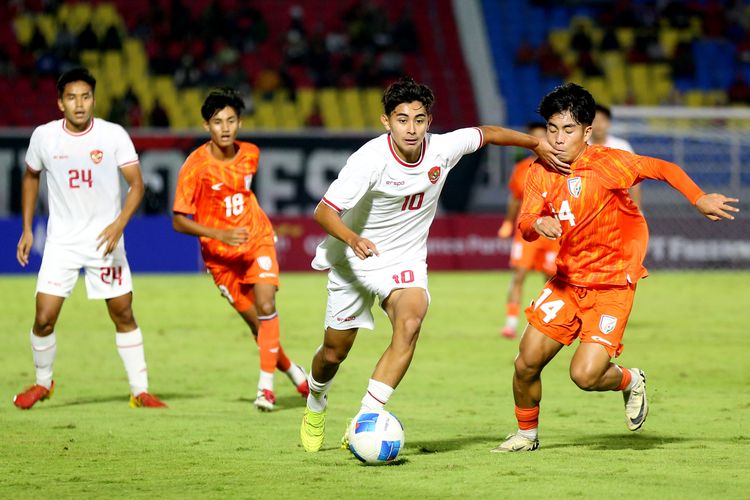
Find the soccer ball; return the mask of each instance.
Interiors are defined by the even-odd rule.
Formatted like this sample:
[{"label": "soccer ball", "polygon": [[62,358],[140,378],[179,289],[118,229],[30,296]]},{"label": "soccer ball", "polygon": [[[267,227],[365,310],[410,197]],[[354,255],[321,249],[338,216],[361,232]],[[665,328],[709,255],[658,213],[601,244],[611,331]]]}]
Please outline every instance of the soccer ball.
[{"label": "soccer ball", "polygon": [[400,421],[392,414],[385,410],[365,410],[356,415],[349,428],[348,434],[349,448],[355,457],[366,464],[370,465],[390,463],[397,458],[405,443],[404,429]]}]

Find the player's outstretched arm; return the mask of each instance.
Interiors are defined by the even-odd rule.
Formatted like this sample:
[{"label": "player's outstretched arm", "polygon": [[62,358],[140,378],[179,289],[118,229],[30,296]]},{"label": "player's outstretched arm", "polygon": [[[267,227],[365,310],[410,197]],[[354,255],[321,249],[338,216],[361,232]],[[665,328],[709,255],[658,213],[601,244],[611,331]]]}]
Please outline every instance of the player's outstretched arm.
[{"label": "player's outstretched arm", "polygon": [[249,233],[248,229],[243,227],[223,229],[206,226],[199,223],[190,218],[186,215],[178,212],[173,212],[173,228],[178,232],[200,237],[205,237],[217,240],[231,246],[239,246],[249,240]]},{"label": "player's outstretched arm", "polygon": [[731,203],[737,203],[740,201],[736,198],[731,198],[719,193],[712,193],[710,194],[705,194],[696,200],[695,205],[699,212],[712,221],[717,221],[723,219],[735,220],[735,217],[730,212],[736,213],[740,211],[739,208],[732,206]]},{"label": "player's outstretched arm", "polygon": [[525,148],[533,151],[536,155],[547,168],[561,174],[566,175],[571,172],[570,165],[560,160],[557,155],[563,153],[563,151],[555,149],[548,141],[539,139],[531,135],[502,127],[494,126],[482,126],[479,127],[483,134],[485,143],[502,146],[515,146]]},{"label": "player's outstretched arm", "polygon": [[23,230],[17,246],[17,261],[24,267],[28,264],[28,260],[33,243],[33,217],[38,197],[41,173],[33,170],[27,167],[23,177],[22,188],[22,210]]},{"label": "player's outstretched arm", "polygon": [[338,212],[333,209],[322,201],[316,207],[314,214],[314,220],[330,235],[340,240],[350,246],[358,257],[362,260],[374,256],[378,256],[379,253],[374,243],[367,239],[361,237],[344,224]]}]

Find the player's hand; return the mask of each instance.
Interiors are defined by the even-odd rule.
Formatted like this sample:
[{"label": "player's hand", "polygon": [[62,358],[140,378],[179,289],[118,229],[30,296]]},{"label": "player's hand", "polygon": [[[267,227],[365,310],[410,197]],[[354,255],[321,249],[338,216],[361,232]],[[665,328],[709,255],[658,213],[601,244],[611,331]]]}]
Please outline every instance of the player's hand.
[{"label": "player's hand", "polygon": [[365,260],[369,257],[375,256],[379,256],[379,253],[374,243],[367,239],[363,238],[356,238],[350,245],[354,252],[361,260]]},{"label": "player's hand", "polygon": [[30,251],[32,247],[33,243],[33,233],[30,231],[24,231],[21,236],[17,245],[17,259],[21,266],[24,267],[28,264],[29,260]]},{"label": "player's hand", "polygon": [[119,222],[115,221],[104,229],[98,236],[97,239],[98,243],[96,249],[98,250],[104,246],[104,256],[111,254],[113,252],[122,236],[124,228]]},{"label": "player's hand", "polygon": [[239,228],[234,228],[220,231],[217,239],[228,245],[233,246],[238,246],[245,243],[249,240],[249,232],[247,228],[241,227]]},{"label": "player's hand", "polygon": [[701,196],[695,203],[696,208],[707,218],[713,221],[717,221],[721,219],[735,220],[735,217],[727,212],[739,212],[739,208],[730,205],[730,203],[737,203],[740,201],[736,198],[731,198],[719,193],[712,193]]},{"label": "player's hand", "polygon": [[555,149],[550,143],[543,139],[542,139],[534,150],[534,152],[548,170],[564,175],[567,175],[571,173],[570,165],[561,161],[556,155],[563,153],[563,151]]},{"label": "player's hand", "polygon": [[498,231],[498,237],[502,239],[508,238],[512,235],[513,231],[513,222],[509,220],[505,220],[501,226]]},{"label": "player's hand", "polygon": [[545,216],[537,219],[534,223],[533,227],[537,233],[549,239],[556,239],[562,236],[562,227],[560,222],[557,218],[549,216]]}]

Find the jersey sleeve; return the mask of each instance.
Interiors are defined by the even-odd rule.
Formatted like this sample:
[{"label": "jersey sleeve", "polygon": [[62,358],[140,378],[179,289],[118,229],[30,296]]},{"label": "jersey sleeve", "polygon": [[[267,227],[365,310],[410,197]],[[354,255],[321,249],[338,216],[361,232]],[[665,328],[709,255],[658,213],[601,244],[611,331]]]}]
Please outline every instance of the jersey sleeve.
[{"label": "jersey sleeve", "polygon": [[540,236],[533,227],[533,225],[539,217],[551,214],[547,206],[545,197],[544,180],[545,171],[541,165],[534,163],[529,169],[526,177],[522,203],[517,220],[518,220],[518,227],[526,241],[535,241]]},{"label": "jersey sleeve", "polygon": [[173,207],[173,212],[188,214],[193,215],[197,212],[196,207],[195,198],[197,187],[197,177],[194,162],[189,156],[179,171]]},{"label": "jersey sleeve", "polygon": [[666,182],[679,191],[694,205],[698,199],[706,193],[676,164],[656,158],[642,156],[638,165],[639,169],[639,175],[644,178],[659,180]]},{"label": "jersey sleeve", "polygon": [[477,127],[471,127],[456,130],[439,136],[441,142],[442,152],[447,158],[447,168],[449,169],[456,165],[463,156],[474,152],[482,147],[484,139],[481,129]]},{"label": "jersey sleeve", "polygon": [[25,162],[28,168],[37,172],[41,171],[44,167],[42,152],[41,148],[43,141],[41,138],[42,133],[39,126],[37,127],[32,134],[28,148],[25,157]]},{"label": "jersey sleeve", "polygon": [[130,137],[123,127],[115,125],[116,143],[115,157],[117,164],[120,168],[138,163],[138,157],[133,143]]},{"label": "jersey sleeve", "polygon": [[375,180],[375,173],[372,167],[372,162],[367,162],[365,158],[365,154],[360,150],[350,156],[346,164],[340,172],[338,177],[329,187],[322,200],[326,204],[339,213],[350,209],[355,206],[364,195],[373,187]]}]

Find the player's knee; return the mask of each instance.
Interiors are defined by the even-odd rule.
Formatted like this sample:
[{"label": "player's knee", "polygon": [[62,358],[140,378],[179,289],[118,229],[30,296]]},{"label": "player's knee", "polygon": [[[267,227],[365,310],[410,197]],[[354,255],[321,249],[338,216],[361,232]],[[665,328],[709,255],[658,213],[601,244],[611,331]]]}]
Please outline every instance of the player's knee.
[{"label": "player's knee", "polygon": [[339,365],[347,358],[349,350],[346,346],[325,346],[322,351],[324,363],[328,365]]},{"label": "player's knee", "polygon": [[275,302],[272,300],[259,301],[261,302],[256,303],[256,310],[259,317],[264,317],[273,315],[276,311],[275,306]]},{"label": "player's knee", "polygon": [[571,380],[581,389],[585,391],[591,391],[596,389],[601,376],[598,370],[594,370],[593,368],[584,366],[571,366],[570,375]]},{"label": "player's knee", "polygon": [[42,313],[37,313],[34,324],[33,331],[35,335],[41,337],[45,337],[51,334],[54,330],[55,323],[55,319],[49,315]]},{"label": "player's knee", "polygon": [[514,362],[515,375],[522,380],[531,380],[539,376],[543,367],[541,363],[536,361],[533,357],[525,356],[524,353],[519,353]]}]

